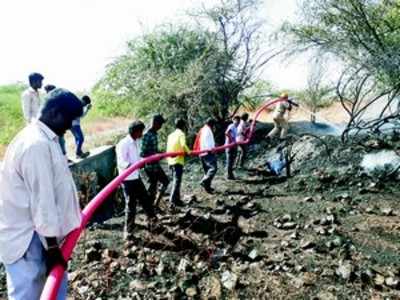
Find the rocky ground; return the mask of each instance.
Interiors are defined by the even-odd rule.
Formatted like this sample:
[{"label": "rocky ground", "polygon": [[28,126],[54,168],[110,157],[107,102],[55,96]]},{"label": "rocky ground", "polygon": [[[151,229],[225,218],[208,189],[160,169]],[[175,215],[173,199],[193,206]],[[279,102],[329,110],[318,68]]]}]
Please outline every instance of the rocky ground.
[{"label": "rocky ground", "polygon": [[[183,191],[186,207],[172,212],[164,202],[160,203],[162,228],[149,232],[145,216],[140,212],[134,240],[123,241],[123,219],[117,211],[115,217],[104,224],[91,226],[82,238],[70,266],[70,295],[75,299],[400,299],[400,241],[399,176],[389,168],[368,172],[359,166],[365,154],[400,147],[396,135],[383,140],[368,138],[359,139],[351,145],[343,146],[337,137],[324,137],[298,136],[291,139],[290,154],[293,158],[290,178],[272,176],[264,169],[265,161],[275,155],[276,147],[261,142],[253,145],[247,169],[236,171],[238,181],[225,181],[223,174],[223,155],[219,161],[220,170],[214,183],[215,195],[207,195],[197,186],[202,174],[197,159],[192,159],[185,169]],[[0,278],[0,294],[5,295],[5,280],[3,272]]]}]

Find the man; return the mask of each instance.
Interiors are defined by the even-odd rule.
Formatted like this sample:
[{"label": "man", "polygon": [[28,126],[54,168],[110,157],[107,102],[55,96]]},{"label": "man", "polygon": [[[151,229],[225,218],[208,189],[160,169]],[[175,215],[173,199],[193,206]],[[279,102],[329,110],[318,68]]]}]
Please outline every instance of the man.
[{"label": "man", "polygon": [[76,157],[79,158],[86,158],[91,153],[87,152],[83,152],[82,149],[84,138],[83,132],[80,125],[80,119],[85,116],[91,108],[91,100],[89,96],[86,95],[82,97],[83,113],[82,117],[76,118],[78,119],[73,120],[72,125],[71,131],[75,139],[76,149]]},{"label": "man", "polygon": [[[144,168],[149,180],[150,185],[149,188],[149,194],[153,202],[158,203],[164,194],[167,188],[169,183],[169,179],[163,170],[159,162],[154,163],[146,164]],[[159,114],[153,115],[151,127],[146,133],[143,137],[140,155],[143,157],[147,157],[156,154],[160,153],[158,146],[158,132],[162,127],[166,120]],[[161,186],[157,200],[156,198],[158,183],[161,183]]]},{"label": "man", "polygon": [[[225,150],[226,156],[226,179],[230,180],[234,180],[236,178],[235,177],[233,173],[234,164],[236,159],[237,153],[237,146],[235,146]],[[235,116],[232,118],[232,122],[228,127],[225,132],[225,145],[236,143],[237,139],[237,129],[240,121],[240,117],[239,116]]]},{"label": "man", "polygon": [[292,107],[291,103],[288,98],[288,94],[284,92],[281,96],[281,97],[284,101],[278,103],[275,107],[273,114],[274,127],[272,131],[267,135],[267,138],[270,139],[274,137],[276,135],[280,133],[280,138],[281,140],[285,139],[288,131],[289,125],[288,126],[289,113],[292,109]]},{"label": "man", "polygon": [[40,99],[39,90],[42,86],[42,82],[44,78],[41,74],[37,73],[33,73],[29,75],[29,83],[30,87],[24,91],[21,98],[22,104],[23,115],[26,122],[28,124],[37,119],[39,112],[41,103]]},{"label": "man", "polygon": [[[249,136],[250,130],[250,123],[248,122],[249,114],[247,113],[243,113],[241,117],[241,120],[237,129],[237,141],[239,142],[243,142],[247,140]],[[247,155],[247,145],[243,144],[241,144],[238,149],[239,153],[237,161],[237,165],[242,168],[244,167],[244,163]]]},{"label": "man", "polygon": [[[170,197],[170,202],[171,206],[182,206],[183,202],[181,201],[180,192],[181,183],[183,174],[184,160],[184,156],[182,155],[171,158],[170,156],[167,160],[169,165],[172,170],[173,174],[173,186]],[[186,143],[186,139],[184,131],[186,128],[186,122],[182,119],[177,119],[175,122],[175,126],[176,130],[168,136],[167,143],[167,152],[181,152],[190,153],[190,149],[188,147]]]},{"label": "man", "polygon": [[[7,276],[8,297],[13,300],[26,299],[39,299],[46,280],[46,274],[56,265],[62,265],[65,269],[67,264],[62,255],[59,246],[60,241],[71,231],[80,226],[81,220],[81,215],[76,188],[65,157],[62,153],[59,144],[59,138],[72,126],[72,120],[82,114],[82,106],[79,99],[71,92],[61,89],[57,89],[49,94],[40,115],[39,120],[34,120],[17,135],[8,147],[0,173],[0,259],[4,263]],[[67,280],[65,276],[58,294],[58,299],[66,299],[67,291]]]},{"label": "man", "polygon": [[215,119],[208,119],[205,125],[201,129],[196,138],[194,150],[201,150],[199,151],[211,150],[200,155],[201,160],[204,172],[204,175],[200,183],[200,185],[204,188],[206,192],[211,194],[215,191],[211,186],[213,178],[214,178],[217,171],[217,158],[215,154],[211,149],[215,147],[215,141],[213,131],[212,131],[215,125]]},{"label": "man", "polygon": [[[137,201],[139,201],[145,212],[149,220],[149,225],[150,225],[157,220],[156,215],[154,211],[152,198],[151,200],[146,189],[140,177],[139,170],[136,170],[125,179],[123,183],[123,189],[126,201],[125,214],[125,227],[126,237],[133,234],[135,223]],[[117,144],[116,148],[117,162],[118,169],[120,174],[125,171],[125,169],[141,160],[140,153],[140,140],[143,135],[144,125],[142,121],[134,121],[129,127],[129,134]]]},{"label": "man", "polygon": [[[66,154],[66,145],[64,135],[63,135],[59,137],[59,143],[62,151],[65,156]],[[48,94],[52,91],[56,89],[56,86],[51,84],[48,84],[44,86],[44,91],[45,89],[46,94]],[[68,162],[70,162],[69,159]]]}]

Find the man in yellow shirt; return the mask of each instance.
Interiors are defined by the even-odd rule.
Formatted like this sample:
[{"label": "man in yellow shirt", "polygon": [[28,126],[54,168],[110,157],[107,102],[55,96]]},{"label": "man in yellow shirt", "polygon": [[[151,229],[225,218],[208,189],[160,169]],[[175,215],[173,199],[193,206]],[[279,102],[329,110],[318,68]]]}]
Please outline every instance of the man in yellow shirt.
[{"label": "man in yellow shirt", "polygon": [[[173,174],[173,185],[170,197],[170,202],[171,206],[182,206],[183,204],[180,198],[180,189],[182,180],[184,161],[184,155],[179,155],[181,156],[171,157],[167,159],[169,165],[172,170]],[[181,152],[190,153],[190,149],[188,147],[186,143],[186,139],[184,131],[186,127],[186,122],[182,119],[176,119],[175,124],[176,130],[168,136],[167,145],[167,152]]]}]

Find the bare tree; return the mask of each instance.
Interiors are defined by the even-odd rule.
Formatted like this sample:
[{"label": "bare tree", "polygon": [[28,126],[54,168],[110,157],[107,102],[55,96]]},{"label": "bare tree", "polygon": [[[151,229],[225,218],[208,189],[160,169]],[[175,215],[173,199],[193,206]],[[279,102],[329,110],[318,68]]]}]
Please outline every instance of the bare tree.
[{"label": "bare tree", "polygon": [[224,121],[230,116],[229,112],[232,107],[235,112],[242,104],[239,97],[242,92],[252,86],[258,78],[264,66],[273,58],[278,55],[281,51],[266,45],[264,33],[263,29],[265,21],[260,17],[259,12],[262,1],[258,0],[220,0],[218,5],[211,8],[204,7],[193,15],[200,21],[209,20],[216,31],[215,37],[218,43],[222,45],[222,54],[224,58],[218,60],[215,66],[215,70],[219,75],[217,85],[217,93],[221,103],[219,117],[220,121]]},{"label": "bare tree", "polygon": [[309,108],[311,112],[310,117],[310,121],[315,124],[316,120],[316,114],[318,110],[322,108],[330,105],[333,101],[333,95],[334,89],[330,84],[326,83],[326,67],[322,61],[322,57],[317,55],[316,58],[311,61],[311,67],[310,72],[307,79],[307,86],[305,90],[297,94],[297,96],[300,100],[302,104],[304,104]]}]

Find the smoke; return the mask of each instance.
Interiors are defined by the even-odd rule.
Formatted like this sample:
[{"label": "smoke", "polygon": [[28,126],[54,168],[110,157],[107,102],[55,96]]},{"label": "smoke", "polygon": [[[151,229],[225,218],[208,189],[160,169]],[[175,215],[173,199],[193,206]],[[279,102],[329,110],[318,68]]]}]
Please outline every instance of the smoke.
[{"label": "smoke", "polygon": [[384,150],[379,152],[371,154],[366,154],[363,158],[361,165],[368,173],[372,172],[376,170],[383,170],[388,168],[393,170],[400,166],[400,156],[398,155],[393,151]]}]

